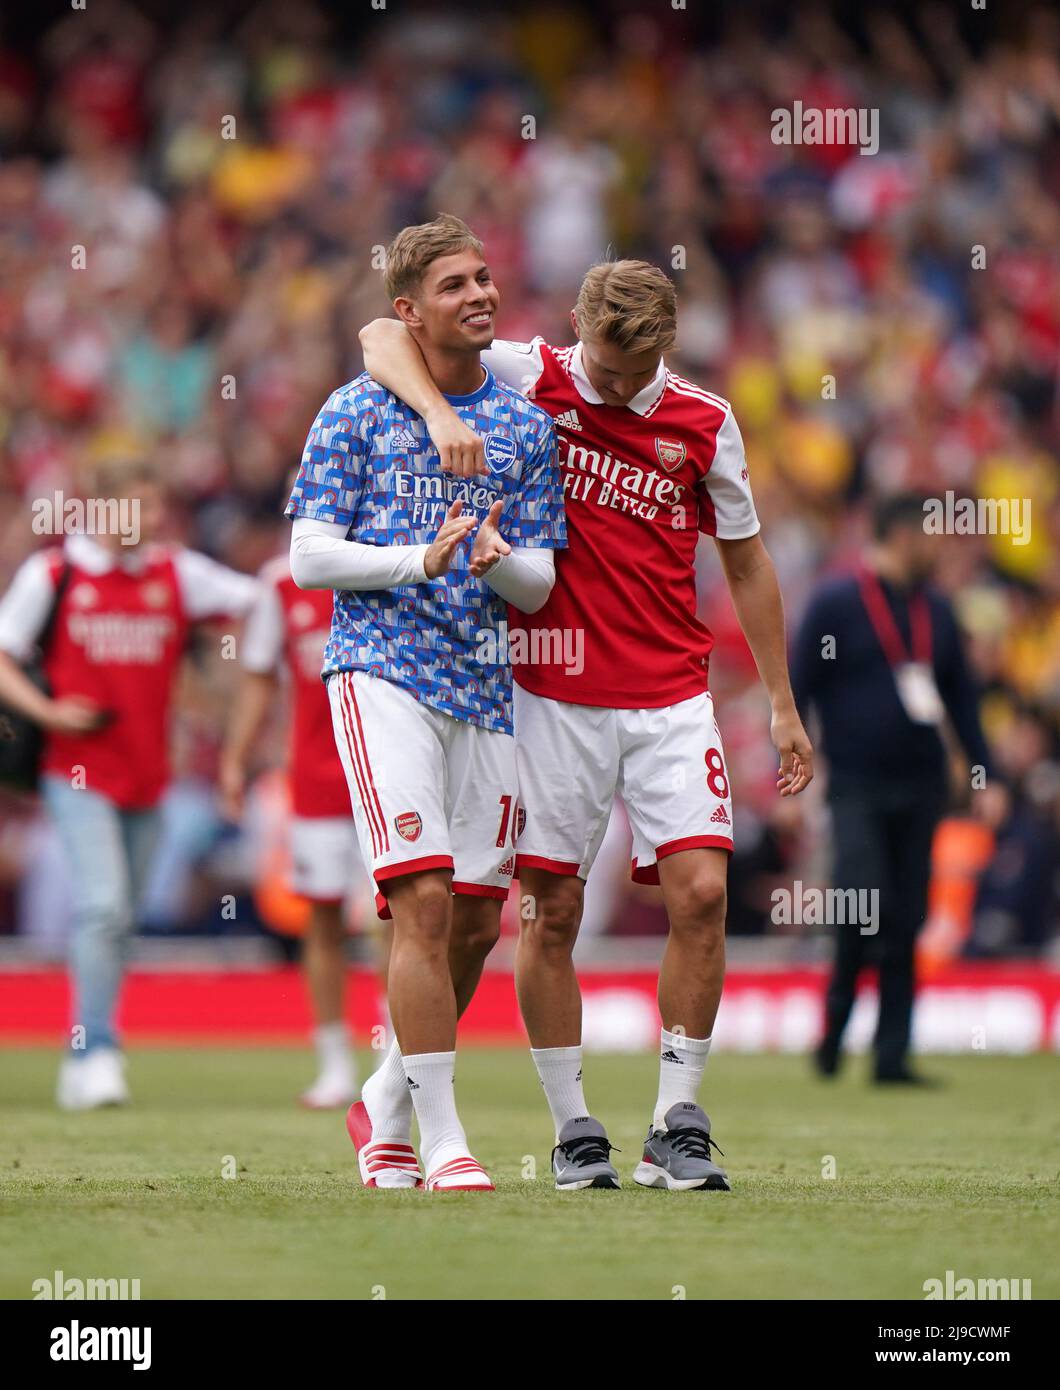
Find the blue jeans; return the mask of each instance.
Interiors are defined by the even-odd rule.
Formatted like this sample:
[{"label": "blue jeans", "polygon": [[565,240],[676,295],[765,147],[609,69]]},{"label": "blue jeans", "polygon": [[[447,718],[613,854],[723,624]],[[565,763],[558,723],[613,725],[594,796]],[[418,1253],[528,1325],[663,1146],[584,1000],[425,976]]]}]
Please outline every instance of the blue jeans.
[{"label": "blue jeans", "polygon": [[88,789],[76,789],[62,778],[46,774],[41,781],[42,794],[67,856],[75,899],[70,957],[73,991],[73,1023],[85,1029],[84,1047],[74,1050],[78,1056],[100,1046],[117,1046],[114,1018],[121,981],[135,925],[135,907],[143,886],[158,833],[158,809],[124,811],[106,797]]}]

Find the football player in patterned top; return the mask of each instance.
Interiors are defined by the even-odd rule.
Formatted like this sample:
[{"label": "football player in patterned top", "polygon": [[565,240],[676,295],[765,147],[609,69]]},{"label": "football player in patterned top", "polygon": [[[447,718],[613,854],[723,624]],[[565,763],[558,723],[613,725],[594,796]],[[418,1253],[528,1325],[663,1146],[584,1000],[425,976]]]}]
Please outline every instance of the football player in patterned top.
[{"label": "football player in patterned top", "polygon": [[[547,414],[485,369],[480,385],[466,394],[446,393],[446,400],[484,440],[488,473],[476,479],[455,478],[442,472],[423,419],[365,374],[335,391],[322,408],[310,432],[286,515],[342,524],[350,541],[401,548],[413,567],[456,505],[461,517],[483,521],[498,504],[505,539],[511,547],[550,547],[563,539],[554,429]],[[512,734],[511,665],[496,659],[498,644],[485,635],[503,636],[507,608],[501,594],[470,571],[469,555],[458,548],[446,573],[388,588],[337,590],[331,634],[324,655],[323,676],[358,670],[391,682],[437,710],[488,729]]]},{"label": "football player in patterned top", "polygon": [[512,881],[519,814],[505,604],[531,614],[546,601],[555,579],[553,549],[565,545],[565,521],[552,420],[481,364],[480,351],[491,342],[499,298],[477,240],[461,220],[447,216],[401,232],[387,251],[386,286],[396,311],[423,355],[441,402],[484,440],[484,473],[470,479],[443,470],[425,419],[366,374],[331,395],[311,429],[286,514],[294,518],[290,565],[297,585],[335,589],[334,617],[323,668],[362,851],[377,883],[379,911],[394,921],[387,994],[397,1041],[347,1117],[366,1186],[413,1186],[422,1182],[409,1139],[414,1105],[428,1190],[491,1190],[490,1178],[470,1155],[453,1096],[456,1020],[474,992],[485,956],[499,934],[500,907]]}]

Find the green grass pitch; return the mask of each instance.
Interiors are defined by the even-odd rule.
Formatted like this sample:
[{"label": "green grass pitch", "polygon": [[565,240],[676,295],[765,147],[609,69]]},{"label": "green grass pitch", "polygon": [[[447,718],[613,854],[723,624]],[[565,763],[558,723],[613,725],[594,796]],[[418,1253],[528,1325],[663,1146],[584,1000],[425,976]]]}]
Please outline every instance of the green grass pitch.
[{"label": "green grass pitch", "polygon": [[[717,1055],[710,1060],[702,1094],[734,1192],[674,1194],[638,1188],[630,1179],[654,1096],[654,1057],[588,1057],[587,1098],[617,1146],[623,1191],[557,1194],[550,1179],[551,1128],[531,1060],[522,1050],[464,1051],[459,1058],[457,1092],[473,1150],[495,1176],[497,1194],[374,1193],[361,1189],[342,1114],[303,1113],[291,1100],[310,1075],[310,1056],[296,1049],[134,1049],[128,1067],[136,1103],[128,1109],[63,1116],[51,1104],[57,1058],[50,1050],[0,1052],[0,1297],[26,1300],[36,1277],[139,1277],[142,1298],[549,1299],[798,1298],[921,1299],[926,1278],[1031,1278],[1034,1299],[1057,1298],[1057,1060],[1052,1056],[927,1058],[922,1066],[950,1082],[940,1091],[875,1090],[864,1083],[865,1059],[853,1059],[837,1083],[819,1083],[801,1058]],[[228,1156],[238,1175],[221,1177]]]}]

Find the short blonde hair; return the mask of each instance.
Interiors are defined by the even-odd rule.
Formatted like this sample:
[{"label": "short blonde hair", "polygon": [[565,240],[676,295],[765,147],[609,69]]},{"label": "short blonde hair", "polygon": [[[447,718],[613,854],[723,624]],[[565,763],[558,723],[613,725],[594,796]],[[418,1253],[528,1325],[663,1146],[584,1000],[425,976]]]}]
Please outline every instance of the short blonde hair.
[{"label": "short blonde hair", "polygon": [[594,265],[584,277],[574,308],[580,333],[610,343],[631,355],[655,349],[665,353],[676,339],[676,290],[670,278],[656,266],[640,260],[620,260]]},{"label": "short blonde hair", "polygon": [[407,227],[397,234],[387,249],[384,286],[387,297],[391,300],[414,293],[420,286],[424,273],[434,260],[467,249],[483,254],[483,244],[464,221],[455,215],[442,213],[430,222]]},{"label": "short blonde hair", "polygon": [[87,493],[102,498],[126,495],[135,495],[135,489],[144,485],[162,487],[161,471],[153,461],[141,455],[116,454],[101,458],[88,466],[84,479]]}]

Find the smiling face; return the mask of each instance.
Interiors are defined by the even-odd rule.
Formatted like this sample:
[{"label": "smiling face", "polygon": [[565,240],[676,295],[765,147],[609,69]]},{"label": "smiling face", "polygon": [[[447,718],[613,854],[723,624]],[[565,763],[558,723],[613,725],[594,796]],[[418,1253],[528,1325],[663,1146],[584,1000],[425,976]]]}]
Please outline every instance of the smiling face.
[{"label": "smiling face", "polygon": [[661,355],[657,348],[630,354],[614,344],[580,332],[575,314],[572,310],[571,321],[575,332],[582,342],[582,363],[591,384],[606,404],[623,408],[655,379]]},{"label": "smiling face", "polygon": [[435,348],[478,353],[491,345],[495,334],[495,321],[500,299],[488,267],[480,253],[471,247],[438,257],[425,268],[419,286],[394,301],[395,310],[411,331]]}]

